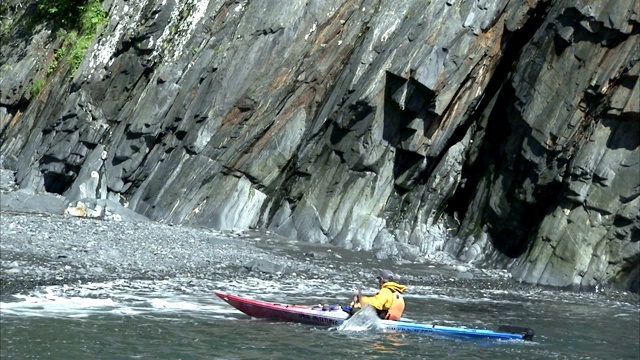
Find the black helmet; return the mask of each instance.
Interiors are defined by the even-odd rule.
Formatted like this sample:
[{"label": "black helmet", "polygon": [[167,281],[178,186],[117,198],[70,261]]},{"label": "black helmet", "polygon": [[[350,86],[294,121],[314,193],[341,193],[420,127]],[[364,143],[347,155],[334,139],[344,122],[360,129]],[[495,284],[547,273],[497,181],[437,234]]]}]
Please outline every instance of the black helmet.
[{"label": "black helmet", "polygon": [[397,277],[394,273],[389,270],[383,269],[385,270],[380,271],[376,278],[379,279],[381,279],[386,282],[389,281],[393,281],[397,279]]}]

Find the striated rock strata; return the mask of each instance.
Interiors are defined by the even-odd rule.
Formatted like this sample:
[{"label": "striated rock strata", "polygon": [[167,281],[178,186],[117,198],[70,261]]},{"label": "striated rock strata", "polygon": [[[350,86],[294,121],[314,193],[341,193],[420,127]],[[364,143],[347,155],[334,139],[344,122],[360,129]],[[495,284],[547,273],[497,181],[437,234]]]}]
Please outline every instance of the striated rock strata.
[{"label": "striated rock strata", "polygon": [[409,258],[442,251],[479,266],[508,268],[516,279],[530,283],[588,289],[608,283],[638,292],[640,259],[640,6],[638,0],[602,1],[483,0],[385,1],[363,0],[294,1],[150,0],[109,0],[102,2],[108,18],[77,70],[57,54],[66,45],[61,31],[37,19],[37,2],[9,0],[2,5],[3,29],[1,50],[0,107],[1,153],[21,188],[64,195],[69,202],[87,199],[116,200],[150,219],[224,229],[264,228],[297,239],[374,252],[379,257]]}]

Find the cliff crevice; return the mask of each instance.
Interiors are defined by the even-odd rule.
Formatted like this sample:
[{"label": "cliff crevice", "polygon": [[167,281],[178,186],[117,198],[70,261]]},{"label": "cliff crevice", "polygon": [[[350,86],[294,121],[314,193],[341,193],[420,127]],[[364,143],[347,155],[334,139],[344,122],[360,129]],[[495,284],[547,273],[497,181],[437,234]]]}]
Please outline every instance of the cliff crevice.
[{"label": "cliff crevice", "polygon": [[515,280],[584,290],[609,285],[638,291],[640,260],[640,10],[637,0],[611,2],[527,0],[463,1],[456,0],[408,1],[335,0],[316,2],[193,0],[179,2],[147,0],[101,2],[106,17],[80,62],[64,52],[73,39],[63,26],[39,16],[36,2],[8,0],[1,8],[4,21],[0,46],[0,154],[3,166],[15,171],[17,184],[25,190],[63,194],[70,206],[80,200],[113,200],[153,220],[209,227],[223,230],[258,228],[301,240],[372,252],[375,257],[423,261],[426,255],[443,252],[477,266],[509,269]]}]

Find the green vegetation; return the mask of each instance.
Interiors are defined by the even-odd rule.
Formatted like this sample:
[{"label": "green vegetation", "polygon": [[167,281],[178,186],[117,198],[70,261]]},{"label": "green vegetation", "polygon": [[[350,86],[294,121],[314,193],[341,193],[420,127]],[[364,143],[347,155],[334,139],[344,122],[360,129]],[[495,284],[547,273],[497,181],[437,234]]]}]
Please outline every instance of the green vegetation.
[{"label": "green vegetation", "polygon": [[48,71],[47,70],[47,75],[49,75],[53,73],[57,67],[60,60],[64,58],[66,54],[66,50],[64,47],[56,50],[55,54],[54,59],[50,65]]},{"label": "green vegetation", "polygon": [[68,56],[68,59],[73,73],[78,68],[85,54],[97,32],[100,26],[107,21],[107,14],[102,8],[101,0],[43,0],[38,6],[39,15],[52,24],[56,33],[60,35],[64,36],[64,46],[56,52],[56,56],[47,73],[52,73],[58,65],[59,61]]},{"label": "green vegetation", "polygon": [[38,14],[57,28],[55,30],[63,29],[67,31],[70,31],[78,28],[79,24],[76,20],[81,17],[87,2],[87,0],[42,0],[38,6]]},{"label": "green vegetation", "polygon": [[1,21],[0,28],[1,26],[0,38],[4,37],[4,36],[9,34],[11,23],[12,25],[12,20],[10,16],[9,15],[9,9],[5,2],[1,2],[0,5],[0,23]]},{"label": "green vegetation", "polygon": [[36,97],[42,89],[45,83],[45,79],[38,79],[33,81],[31,88],[30,93],[32,97]]}]

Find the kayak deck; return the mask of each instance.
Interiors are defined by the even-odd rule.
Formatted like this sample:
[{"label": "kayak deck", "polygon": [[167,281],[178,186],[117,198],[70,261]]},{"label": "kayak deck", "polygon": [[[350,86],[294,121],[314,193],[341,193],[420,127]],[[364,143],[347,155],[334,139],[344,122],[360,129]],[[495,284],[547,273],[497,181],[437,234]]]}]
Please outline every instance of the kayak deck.
[{"label": "kayak deck", "polygon": [[322,306],[318,306],[282,304],[250,299],[222,293],[215,292],[216,295],[240,311],[252,317],[282,320],[317,325],[339,325],[350,316],[350,315],[339,308],[327,308]]},{"label": "kayak deck", "polygon": [[[341,324],[351,316],[339,306],[301,305],[283,304],[251,299],[219,292],[213,292],[220,298],[238,310],[254,318],[272,319],[316,325],[322,325],[329,326]],[[534,333],[532,329],[510,326],[503,326],[497,331],[486,329],[479,329],[423,324],[403,321],[381,320],[381,326],[385,330],[439,335],[472,338],[482,338],[528,340],[532,340]]]},{"label": "kayak deck", "polygon": [[[519,340],[532,340],[533,336],[532,330],[523,328],[516,328],[522,331],[517,333],[496,331],[487,329],[483,329],[459,327],[454,327],[413,323],[398,321],[381,320],[383,321],[385,330],[395,330],[404,332],[421,333],[429,333],[450,336],[473,338],[487,338]],[[532,335],[528,335],[529,331]]]}]

